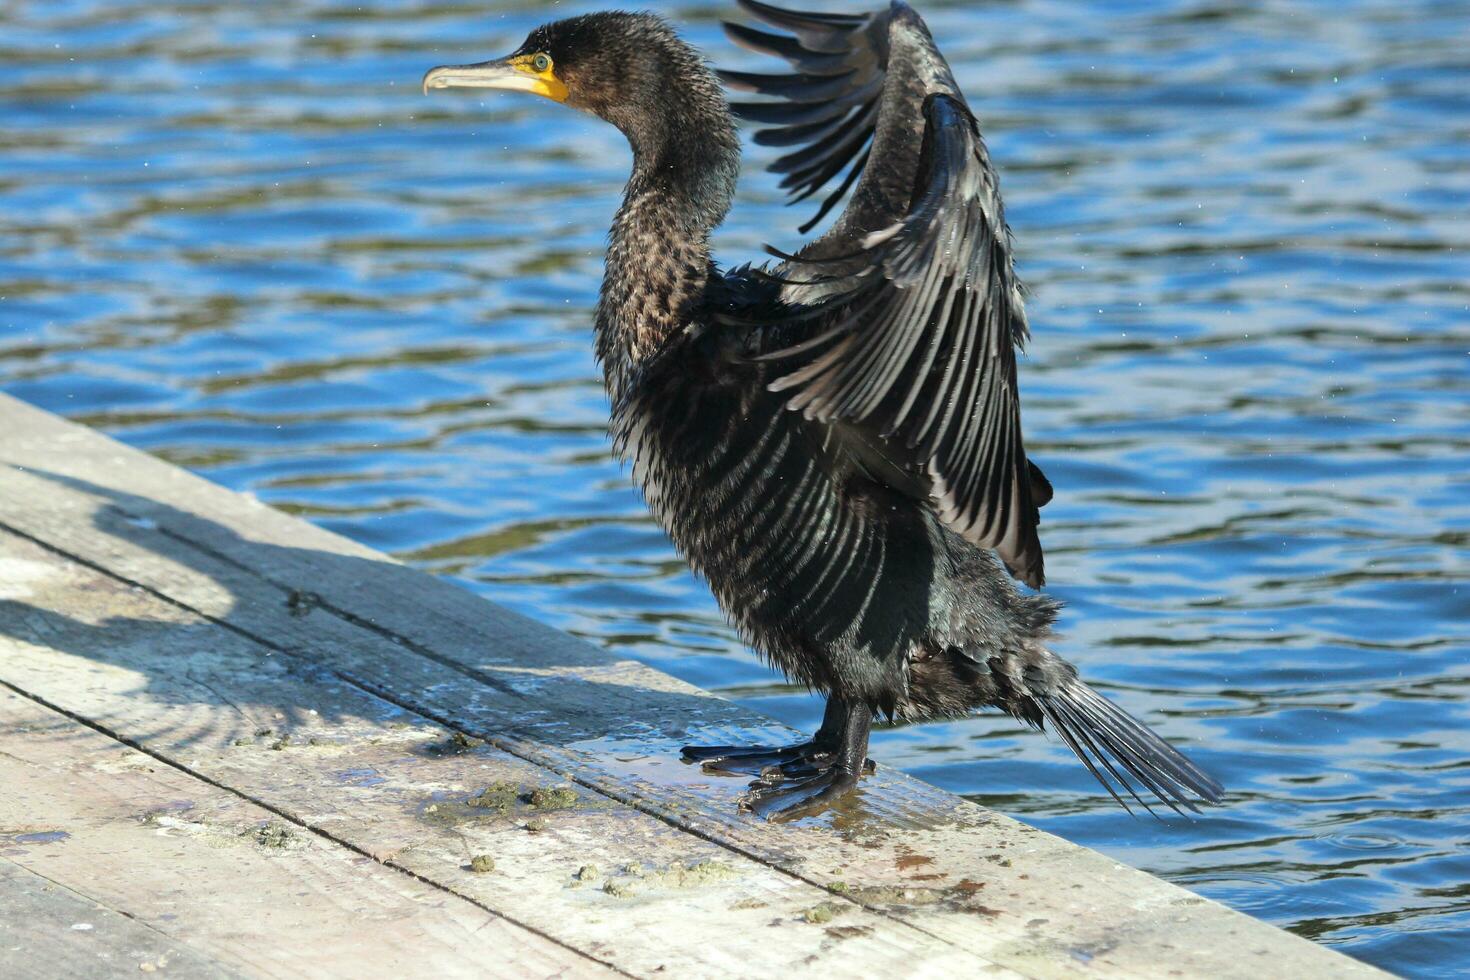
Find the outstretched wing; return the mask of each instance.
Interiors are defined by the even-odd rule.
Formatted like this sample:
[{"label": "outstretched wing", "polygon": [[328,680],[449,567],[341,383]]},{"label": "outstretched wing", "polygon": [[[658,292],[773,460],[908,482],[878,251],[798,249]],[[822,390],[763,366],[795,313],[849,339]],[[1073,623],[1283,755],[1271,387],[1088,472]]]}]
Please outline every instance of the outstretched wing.
[{"label": "outstretched wing", "polygon": [[730,107],[741,118],[766,125],[753,138],[762,145],[796,147],[769,165],[772,171],[784,175],[780,185],[791,193],[792,204],[812,196],[851,163],[847,174],[800,231],[809,231],[838,203],[863,170],[876,128],[888,54],[889,12],[865,16],[801,13],[782,10],[754,0],[740,0],[740,5],[769,24],[792,31],[795,37],[779,35],[736,24],[724,25],[732,40],[749,49],[787,59],[795,73],[773,75],[721,70],[718,75],[733,89],[782,98],[782,102],[736,102]]},{"label": "outstretched wing", "polygon": [[[1020,425],[1015,352],[1027,332],[996,180],[975,120],[921,20],[904,4],[865,18],[784,12],[752,0],[740,4],[764,20],[796,32],[792,39],[736,28],[735,37],[787,57],[799,71],[795,76],[735,76],[735,81],[791,101],[761,110],[782,139],[810,139],[802,151],[823,168],[792,170],[796,191],[809,194],[853,159],[847,182],[859,177],[852,200],[830,232],[809,246],[770,273],[779,282],[780,304],[748,322],[759,357],[777,370],[770,389],[788,394],[788,407],[861,443],[858,456],[877,456],[920,480],[937,515],[952,530],[979,546],[994,549],[1018,578],[1036,587],[1044,581],[1043,555],[1036,532],[1037,508],[1051,496],[1045,477],[1026,459]],[[859,157],[858,137],[872,142],[864,158]],[[806,62],[829,75],[807,73]],[[872,119],[869,136],[858,123]]]}]

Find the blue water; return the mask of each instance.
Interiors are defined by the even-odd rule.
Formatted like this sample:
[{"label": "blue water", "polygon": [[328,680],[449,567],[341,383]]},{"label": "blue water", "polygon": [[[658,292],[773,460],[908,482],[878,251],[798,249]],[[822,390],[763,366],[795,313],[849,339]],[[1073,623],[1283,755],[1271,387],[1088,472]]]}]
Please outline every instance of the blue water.
[{"label": "blue water", "polygon": [[[1067,602],[1062,649],[1098,685],[1186,747],[1232,789],[1228,807],[1194,823],[1137,821],[1120,812],[1057,743],[992,717],[879,732],[874,757],[1404,975],[1470,974],[1470,257],[1470,4],[1381,0],[1092,3],[1052,0],[921,2],[981,118],[1003,179],[1036,336],[1021,370],[1028,444],[1059,490],[1042,526],[1052,592]],[[420,95],[424,68],[508,51],[537,20],[589,8],[582,3],[145,0],[14,0],[0,7],[0,387],[556,624],[802,727],[814,724],[820,706],[744,653],[608,456],[604,399],[588,342],[602,243],[629,161],[616,131],[547,103],[503,95]],[[717,250],[731,264],[800,240],[770,178],[751,167]],[[715,26],[726,4],[700,1],[667,8],[692,38],[722,59],[739,61]]]}]

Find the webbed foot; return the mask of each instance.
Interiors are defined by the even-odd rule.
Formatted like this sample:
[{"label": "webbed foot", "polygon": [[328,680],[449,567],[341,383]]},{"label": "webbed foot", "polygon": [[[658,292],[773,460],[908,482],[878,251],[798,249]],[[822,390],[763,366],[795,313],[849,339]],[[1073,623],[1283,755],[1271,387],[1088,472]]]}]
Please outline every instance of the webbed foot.
[{"label": "webbed foot", "polygon": [[827,807],[855,789],[858,783],[858,775],[838,765],[832,765],[823,771],[803,779],[770,783],[757,782],[741,800],[741,805],[766,820],[782,822],[813,814]]},{"label": "webbed foot", "polygon": [[872,711],[867,705],[831,698],[822,728],[811,745],[794,748],[822,747],[819,751],[798,752],[781,763],[761,770],[761,776],[741,799],[741,806],[768,820],[787,821],[816,813],[840,799],[856,788],[860,774],[873,771],[873,765],[866,757]]},{"label": "webbed foot", "polygon": [[701,763],[704,770],[708,772],[759,774],[775,767],[784,775],[802,775],[814,773],[831,765],[831,754],[814,741],[785,746],[741,746],[731,745],[709,746],[684,746],[680,752],[686,761]]}]

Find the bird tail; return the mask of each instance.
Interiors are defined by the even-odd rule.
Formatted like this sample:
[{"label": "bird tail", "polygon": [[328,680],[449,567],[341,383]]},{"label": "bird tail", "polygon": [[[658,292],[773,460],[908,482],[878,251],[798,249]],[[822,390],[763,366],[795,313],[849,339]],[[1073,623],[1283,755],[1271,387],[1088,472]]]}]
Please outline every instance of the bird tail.
[{"label": "bird tail", "polygon": [[1223,786],[1136,718],[1083,683],[1070,668],[1059,676],[1053,672],[1044,682],[1038,673],[1028,672],[1027,700],[1120,805],[1132,812],[1118,788],[1153,815],[1154,811],[1129,780],[1130,775],[1148,792],[1177,813],[1182,813],[1181,807],[1197,813],[1200,803],[1217,806],[1223,798]]}]

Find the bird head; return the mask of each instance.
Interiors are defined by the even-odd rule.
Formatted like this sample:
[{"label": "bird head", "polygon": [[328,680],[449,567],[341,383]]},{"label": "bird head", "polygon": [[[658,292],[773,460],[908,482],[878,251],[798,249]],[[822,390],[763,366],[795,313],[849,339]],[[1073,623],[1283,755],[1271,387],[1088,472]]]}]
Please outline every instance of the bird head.
[{"label": "bird head", "polygon": [[441,66],[430,69],[423,78],[423,89],[483,88],[528,92],[595,114],[629,133],[658,126],[669,116],[670,105],[720,95],[718,85],[696,51],[678,37],[665,21],[649,13],[604,12],[579,16],[547,24],[533,30],[519,48],[504,58],[474,64]]},{"label": "bird head", "polygon": [[532,93],[598,116],[621,129],[634,151],[635,175],[642,174],[646,185],[680,190],[690,207],[679,213],[706,230],[720,223],[731,202],[739,169],[739,141],[719,80],[694,48],[683,41],[663,19],[648,13],[604,12],[579,16],[538,27],[511,55],[483,63],[435,67],[424,75],[423,90],[450,88],[488,88]]}]

